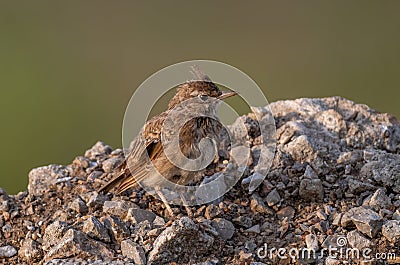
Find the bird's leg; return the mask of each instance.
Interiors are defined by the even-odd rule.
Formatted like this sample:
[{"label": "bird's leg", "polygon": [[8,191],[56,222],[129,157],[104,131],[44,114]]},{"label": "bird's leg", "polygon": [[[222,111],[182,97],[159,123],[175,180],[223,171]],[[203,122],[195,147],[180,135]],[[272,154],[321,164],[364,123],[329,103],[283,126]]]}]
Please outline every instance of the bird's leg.
[{"label": "bird's leg", "polygon": [[189,207],[187,202],[185,198],[181,193],[180,196],[180,197],[182,201],[188,216],[188,217],[192,218],[193,216],[193,214],[191,208]]},{"label": "bird's leg", "polygon": [[155,189],[156,194],[158,195],[166,207],[166,208],[168,212],[171,217],[175,217],[175,215],[173,211],[161,190],[160,187],[156,186]]},{"label": "bird's leg", "polygon": [[[166,198],[159,187],[156,187],[155,189],[156,193],[160,198],[166,207],[167,210],[170,216],[174,219],[175,215],[173,211]],[[193,213],[191,209],[188,205],[187,201],[183,195],[181,194],[180,193],[180,197],[182,201],[186,211],[187,215],[191,218],[193,217]]]}]

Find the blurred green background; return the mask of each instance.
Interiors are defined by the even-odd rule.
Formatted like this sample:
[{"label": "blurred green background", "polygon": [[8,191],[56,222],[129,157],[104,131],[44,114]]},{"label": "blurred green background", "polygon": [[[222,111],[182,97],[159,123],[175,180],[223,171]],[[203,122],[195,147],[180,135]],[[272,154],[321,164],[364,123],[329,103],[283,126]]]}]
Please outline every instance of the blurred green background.
[{"label": "blurred green background", "polygon": [[236,1],[150,1],[4,1],[0,2],[0,114],[1,120],[0,185],[11,194],[26,189],[28,172],[32,168],[53,163],[67,164],[100,139],[116,148],[121,146],[121,126],[125,108],[136,87],[153,73],[170,64],[193,59],[210,59],[228,63],[244,71],[262,87],[270,101],[303,97],[320,97],[339,95],[368,105],[382,112],[389,112],[400,117],[399,99],[400,93],[400,1],[254,1],[247,3]]}]

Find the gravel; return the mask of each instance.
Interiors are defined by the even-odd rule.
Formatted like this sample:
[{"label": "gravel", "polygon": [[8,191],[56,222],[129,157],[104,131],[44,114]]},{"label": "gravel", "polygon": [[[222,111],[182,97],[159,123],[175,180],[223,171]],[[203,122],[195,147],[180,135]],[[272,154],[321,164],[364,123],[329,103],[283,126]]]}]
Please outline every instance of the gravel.
[{"label": "gravel", "polygon": [[[243,178],[224,196],[209,204],[189,207],[194,216],[188,217],[185,207],[171,205],[176,217],[171,218],[163,203],[138,187],[120,194],[99,194],[95,191],[113,176],[113,172],[124,159],[124,150],[113,148],[99,141],[82,155],[78,155],[70,165],[51,165],[34,169],[29,174],[28,190],[15,195],[9,195],[0,187],[0,264],[232,264],[366,264],[360,259],[347,259],[343,257],[292,258],[281,260],[276,253],[269,257],[258,256],[258,250],[266,245],[270,249],[311,249],[320,255],[330,247],[368,248],[373,253],[393,253],[400,257],[400,122],[393,116],[375,111],[363,105],[338,97],[319,99],[302,99],[274,102],[270,106],[275,118],[277,148],[271,169],[265,178],[255,169],[262,151],[260,135],[253,113],[238,118],[244,121],[250,136],[244,140],[252,151],[252,158],[245,170]],[[399,260],[386,258],[382,260],[373,260],[374,264],[394,264]],[[220,165],[211,175],[225,170],[221,160]],[[243,137],[242,132],[233,125],[236,137]],[[249,186],[254,179],[262,183],[259,187]],[[266,112],[260,108],[256,111],[263,116]]]}]

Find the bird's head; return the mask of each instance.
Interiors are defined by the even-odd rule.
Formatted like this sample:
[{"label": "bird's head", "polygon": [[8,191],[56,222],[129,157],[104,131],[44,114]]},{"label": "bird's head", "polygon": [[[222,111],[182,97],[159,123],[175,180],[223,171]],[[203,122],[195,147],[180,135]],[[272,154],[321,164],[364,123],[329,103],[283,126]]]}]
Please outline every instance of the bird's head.
[{"label": "bird's head", "polygon": [[210,102],[209,99],[217,99],[221,100],[237,95],[237,93],[233,91],[224,92],[220,90],[216,84],[212,82],[210,78],[201,71],[197,66],[192,67],[192,72],[196,80],[186,82],[177,88],[177,92],[174,96],[169,103],[169,109],[172,109],[179,104],[186,100],[195,98],[199,98],[201,102],[205,103]]}]

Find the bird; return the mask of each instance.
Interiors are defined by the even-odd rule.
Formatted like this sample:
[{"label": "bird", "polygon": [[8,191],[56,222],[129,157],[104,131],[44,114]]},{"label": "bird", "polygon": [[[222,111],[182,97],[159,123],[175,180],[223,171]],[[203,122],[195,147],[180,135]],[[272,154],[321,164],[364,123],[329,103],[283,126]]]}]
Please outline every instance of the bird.
[{"label": "bird", "polygon": [[[202,139],[213,139],[216,149],[220,148],[218,142],[224,128],[217,115],[217,108],[222,100],[237,95],[236,91],[223,91],[197,66],[193,66],[191,71],[195,78],[178,86],[175,94],[169,102],[167,110],[147,121],[131,145],[130,150],[125,159],[114,171],[115,176],[98,190],[99,193],[106,193],[115,189],[115,193],[119,194],[142,183],[155,187],[156,192],[165,205],[168,212],[173,216],[172,210],[167,200],[158,187],[160,180],[160,175],[171,182],[181,185],[187,185],[199,180],[207,168],[192,170],[178,166],[171,159],[166,150],[174,150],[175,146],[168,146],[171,142],[162,143],[163,134],[171,137],[172,131],[177,124],[183,123],[179,131],[178,147],[186,159],[198,159],[204,153]],[[185,122],[185,113],[195,113],[194,117]],[[219,160],[217,149],[211,163]],[[159,174],[155,173],[151,168],[156,169]],[[179,108],[178,115],[173,113]],[[199,112],[203,114],[196,117]],[[167,122],[170,126],[164,126]]]}]

